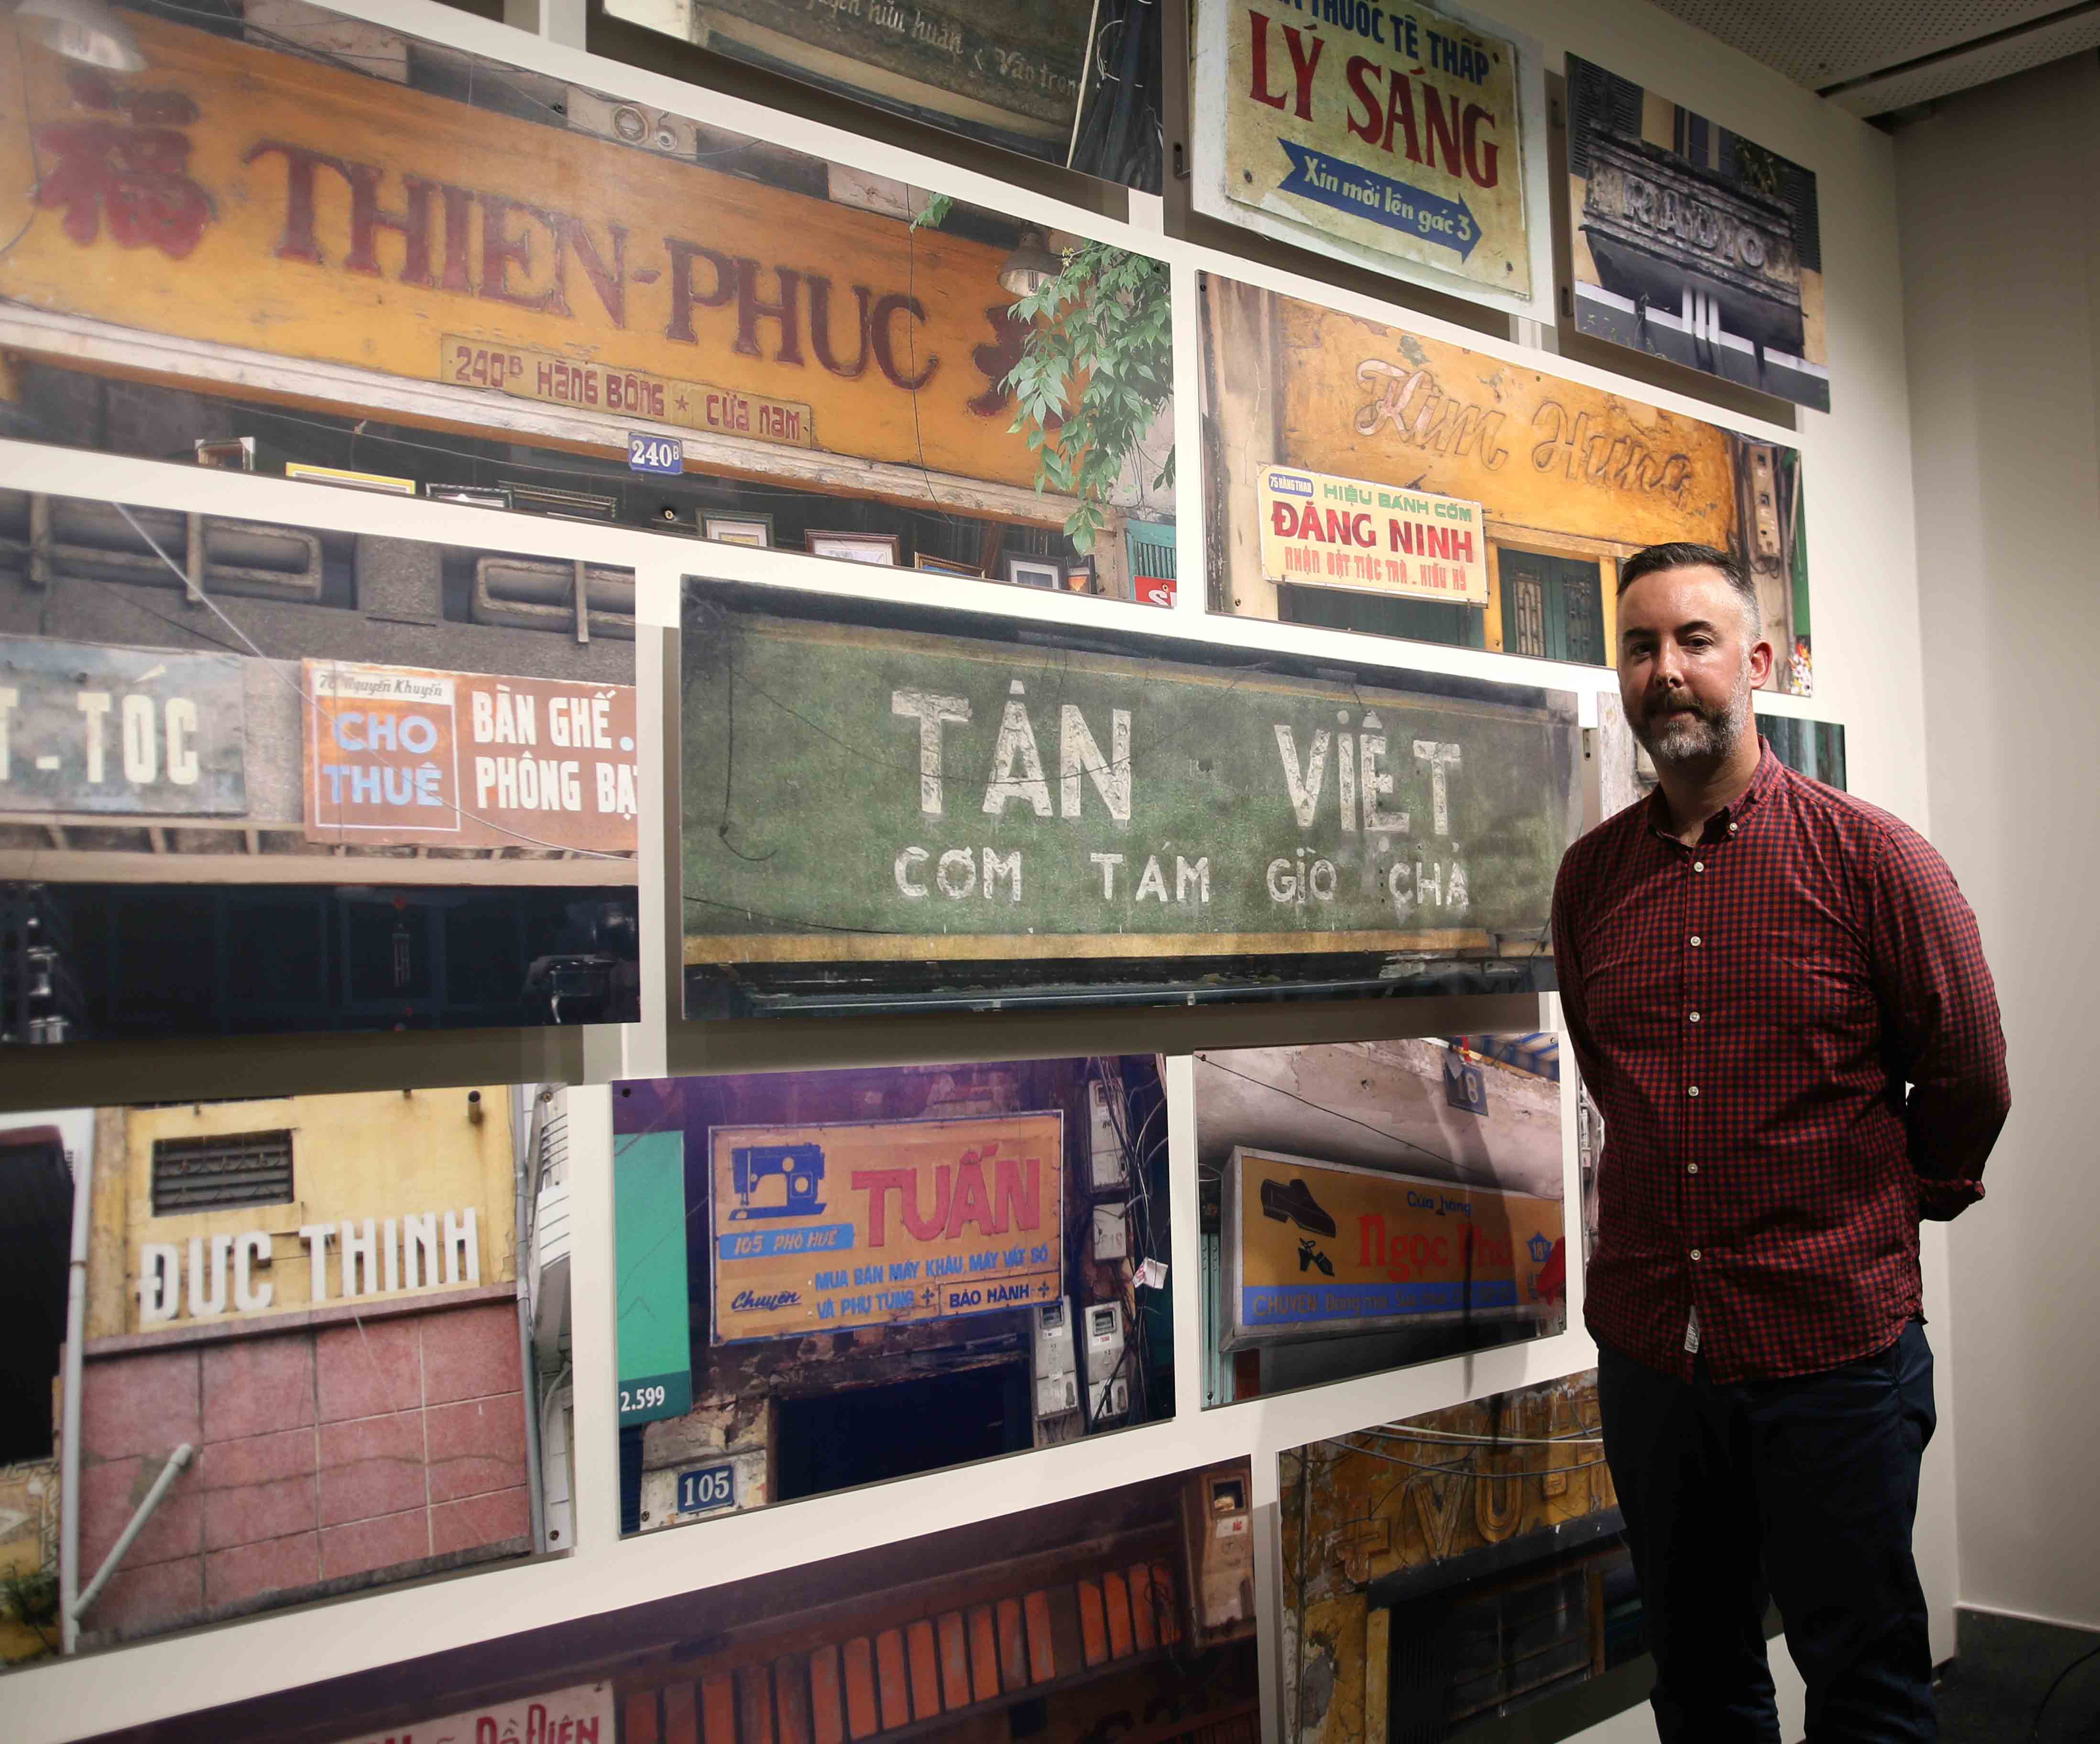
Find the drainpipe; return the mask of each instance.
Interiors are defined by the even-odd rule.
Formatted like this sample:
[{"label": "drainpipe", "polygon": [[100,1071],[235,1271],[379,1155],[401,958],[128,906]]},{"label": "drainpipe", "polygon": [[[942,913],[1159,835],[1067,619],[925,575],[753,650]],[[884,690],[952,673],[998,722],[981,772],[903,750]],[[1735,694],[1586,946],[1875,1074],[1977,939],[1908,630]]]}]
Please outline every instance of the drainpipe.
[{"label": "drainpipe", "polygon": [[[527,1479],[532,1549],[536,1555],[546,1550],[545,1501],[542,1486],[540,1423],[532,1327],[532,1280],[527,1271],[528,1206],[535,1201],[538,1184],[538,1160],[545,1107],[551,1092],[544,1087],[534,1091],[526,1147],[518,1165],[514,1232],[523,1402],[525,1417]],[[532,1244],[531,1257],[536,1259],[536,1240]]]},{"label": "drainpipe", "polygon": [[172,1454],[87,1588],[69,1607],[68,1619],[75,1627],[117,1571],[123,1558],[165,1497],[177,1476],[191,1464],[196,1452],[192,1444],[184,1442]]},{"label": "drainpipe", "polygon": [[77,1651],[78,1630],[75,1597],[78,1585],[81,1465],[81,1425],[87,1257],[90,1226],[95,1153],[102,1114],[95,1116],[84,1159],[76,1165],[69,1262],[66,1338],[62,1380],[60,1578],[61,1654],[68,1657]]}]

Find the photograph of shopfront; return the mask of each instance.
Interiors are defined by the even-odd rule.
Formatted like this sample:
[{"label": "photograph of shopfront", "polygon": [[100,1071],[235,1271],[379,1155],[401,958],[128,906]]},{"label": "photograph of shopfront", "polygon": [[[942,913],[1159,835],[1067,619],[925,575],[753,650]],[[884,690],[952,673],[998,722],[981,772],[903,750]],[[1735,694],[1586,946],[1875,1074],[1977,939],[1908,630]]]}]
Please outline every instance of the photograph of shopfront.
[{"label": "photograph of shopfront", "polygon": [[1812,649],[1799,457],[1797,451],[1445,342],[1205,274],[1201,283],[1212,610],[1604,667],[1614,663],[1618,565],[1645,544],[1689,539],[1733,552],[1749,568],[1776,657],[1768,688],[1806,696],[1812,688]]},{"label": "photograph of shopfront", "polygon": [[79,498],[0,493],[0,1040],[49,1043],[129,1036],[502,1026],[631,1020],[638,1016],[633,575],[624,569]]},{"label": "photograph of shopfront", "polygon": [[1811,170],[1573,53],[1568,56],[1568,205],[1574,269],[1573,309],[1578,330],[1824,412],[1830,404],[1816,178]]},{"label": "photograph of shopfront", "polygon": [[[79,1110],[0,1121],[0,1206],[11,1275],[39,1288],[10,1365],[10,1398],[40,1393],[46,1407],[10,1420],[0,1503],[41,1529],[0,1538],[8,1567],[0,1647],[15,1662],[98,1647],[570,1544],[566,1399],[566,1220],[558,1089],[489,1086]],[[69,1351],[64,1282],[69,1253],[85,1262],[85,1293]],[[77,1235],[71,1216],[74,1191],[87,1195],[88,1217]]]},{"label": "photograph of shopfront", "polygon": [[1566,1289],[1560,1069],[1557,1037],[1531,1035],[1436,1038],[1202,1051],[1193,1057],[1208,1407],[1447,1357],[1563,1330]]},{"label": "photograph of shopfront", "polygon": [[797,0],[610,0],[607,16],[668,35],[720,56],[789,77],[992,146],[1157,193],[1161,187],[1162,44],[1159,7],[1150,0],[979,1],[976,5],[891,5],[851,0],[813,7]]},{"label": "photograph of shopfront", "polygon": [[1168,1119],[1157,1063],[1150,1055],[769,1074],[623,1083],[614,1097],[623,1528],[644,1531],[1171,1417],[1175,1397],[1166,1171]]},{"label": "photograph of shopfront", "polygon": [[[1564,1738],[1643,1702],[1653,1674],[1642,1648],[1639,1604],[1610,1472],[1604,1461],[1595,1371],[1591,1371],[1293,1449],[1280,1459],[1283,1623],[1283,1735],[1310,1744],[1430,1744],[1460,1737]],[[1521,1733],[1496,1729],[1495,1722],[1524,1710]]]},{"label": "photograph of shopfront", "polygon": [[0,226],[22,232],[0,262],[0,418],[15,437],[276,473],[323,467],[413,494],[1127,598],[1171,597],[1174,572],[1171,338],[1167,267],[1158,261],[289,0],[261,8],[126,12],[148,66],[124,75],[69,66],[27,37],[0,45],[0,81],[29,90],[32,125],[1,141],[0,197]]}]

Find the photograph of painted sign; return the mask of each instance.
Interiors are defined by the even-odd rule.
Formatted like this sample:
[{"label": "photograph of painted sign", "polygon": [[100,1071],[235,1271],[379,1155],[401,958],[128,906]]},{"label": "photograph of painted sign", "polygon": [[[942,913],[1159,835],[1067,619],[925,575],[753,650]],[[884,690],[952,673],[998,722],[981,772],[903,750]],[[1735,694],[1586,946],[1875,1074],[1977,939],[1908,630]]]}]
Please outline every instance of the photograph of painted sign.
[{"label": "photograph of painted sign", "polygon": [[623,1530],[649,1530],[1171,1417],[1175,1385],[1166,1165],[1169,1124],[1158,1060],[1149,1055],[765,1073],[622,1083],[613,1101]]},{"label": "photograph of painted sign", "polygon": [[[135,23],[148,67],[125,74],[71,66],[28,37],[0,42],[0,86],[28,90],[29,120],[1,140],[0,233],[22,235],[0,260],[0,343],[20,359],[11,432],[160,458],[205,450],[251,469],[452,493],[470,491],[518,511],[599,519],[688,536],[710,518],[770,517],[772,545],[801,548],[813,531],[891,543],[905,566],[922,556],[999,578],[1013,557],[1050,563],[1062,588],[1138,598],[1139,545],[1174,520],[1171,339],[1167,266],[1156,259],[305,5],[272,0],[267,27],[242,35],[142,12]],[[149,155],[150,223],[105,168],[111,152]],[[629,469],[633,437],[670,454],[668,471]]]},{"label": "photograph of painted sign", "polygon": [[1573,253],[1575,319],[1578,329],[1823,412],[1830,407],[1816,182],[1813,171],[1571,53],[1568,59],[1569,180],[1567,192]]},{"label": "photograph of painted sign", "polygon": [[[1580,817],[1572,695],[1379,671],[1340,677],[1177,642],[1116,655],[951,632],[929,614],[924,631],[776,615],[708,583],[687,580],[682,680],[683,879],[686,1015],[1028,998],[1047,986],[1114,980],[1127,995],[1186,1002],[1198,964],[1207,998],[1309,976],[1329,987],[1359,974],[1389,994],[1410,971],[1383,972],[1388,954],[1404,951],[1522,985],[1539,962],[1555,867]],[[839,614],[845,602],[806,601],[810,609]]]},{"label": "photograph of painted sign", "polygon": [[609,0],[607,15],[704,46],[711,52],[809,81],[867,103],[1012,151],[1157,193],[1160,187],[1161,33],[1158,6],[1139,0],[978,1],[972,5],[901,4],[880,0]]},{"label": "photograph of painted sign", "polygon": [[1193,183],[1199,211],[1272,236],[1519,312],[1530,312],[1551,282],[1544,160],[1542,72],[1532,46],[1469,11],[1414,5],[1311,9],[1289,0],[1199,0]]},{"label": "photograph of painted sign", "polygon": [[122,1037],[505,1026],[632,1020],[638,1011],[633,573],[389,536],[18,492],[0,495],[0,911],[22,949],[8,967],[0,1042],[52,1043]]},{"label": "photograph of painted sign", "polygon": [[[16,1601],[0,1623],[0,1662],[28,1662],[232,1619],[568,1546],[567,1188],[548,1174],[566,1105],[557,1086],[482,1086],[64,1110],[0,1116],[0,1166],[10,1184],[8,1300],[20,1310],[0,1390],[0,1565]],[[81,1319],[69,1332],[64,1280],[69,1251],[86,1255]],[[57,1433],[69,1393],[79,1407],[80,1447],[62,1450]],[[60,1515],[78,1533],[77,1564],[59,1567]],[[20,1603],[47,1579],[58,1591],[47,1611]],[[72,1249],[75,1189],[86,1196],[85,1234]]]},{"label": "photograph of painted sign", "polygon": [[[1432,338],[1206,274],[1200,276],[1204,412],[1218,434],[1218,461],[1206,481],[1211,548],[1219,557],[1210,605],[1224,612],[1600,666],[1614,663],[1618,565],[1646,544],[1688,539],[1732,551],[1746,564],[1758,588],[1764,632],[1778,652],[1767,688],[1806,696],[1814,682],[1800,455],[1794,449]],[[1436,498],[1476,505],[1485,590],[1462,599],[1374,596],[1361,583],[1410,539],[1435,552],[1440,524],[1449,550],[1459,524],[1437,519]],[[1276,563],[1275,475],[1335,476],[1353,490],[1432,501],[1429,517],[1337,513],[1318,522],[1320,567]]]},{"label": "photograph of painted sign", "polygon": [[1637,1676],[1598,1681],[1643,1655],[1640,1607],[1611,1473],[1604,1460],[1595,1370],[1288,1450],[1279,1458],[1283,1611],[1282,1701],[1292,1736],[1308,1744],[1381,1744],[1395,1737],[1454,1737],[1524,1710],[1525,1737],[1572,1737],[1640,1703],[1651,1679]]},{"label": "photograph of painted sign", "polygon": [[1326,588],[1485,606],[1488,595],[1485,539],[1480,504],[1359,480],[1343,479],[1281,467],[1264,469],[1258,482],[1264,578],[1273,582],[1299,582]]},{"label": "photograph of painted sign", "polygon": [[1218,1265],[1204,1279],[1207,1407],[1423,1362],[1561,1329],[1565,1303],[1564,1204],[1558,1039],[1551,1035],[1466,1037],[1198,1052],[1193,1068],[1202,1227],[1217,1238]]}]

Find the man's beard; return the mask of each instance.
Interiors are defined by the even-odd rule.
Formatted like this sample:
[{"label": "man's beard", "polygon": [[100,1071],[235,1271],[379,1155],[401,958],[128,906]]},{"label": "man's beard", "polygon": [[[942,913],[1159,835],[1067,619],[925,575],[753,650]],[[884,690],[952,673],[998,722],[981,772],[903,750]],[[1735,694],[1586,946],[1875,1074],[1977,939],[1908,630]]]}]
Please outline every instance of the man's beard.
[{"label": "man's beard", "polygon": [[1740,689],[1723,709],[1711,709],[1688,697],[1683,704],[1689,712],[1669,714],[1658,720],[1650,718],[1635,733],[1657,764],[1683,767],[1702,764],[1714,768],[1726,762],[1737,748],[1749,724],[1750,705],[1747,691]]}]

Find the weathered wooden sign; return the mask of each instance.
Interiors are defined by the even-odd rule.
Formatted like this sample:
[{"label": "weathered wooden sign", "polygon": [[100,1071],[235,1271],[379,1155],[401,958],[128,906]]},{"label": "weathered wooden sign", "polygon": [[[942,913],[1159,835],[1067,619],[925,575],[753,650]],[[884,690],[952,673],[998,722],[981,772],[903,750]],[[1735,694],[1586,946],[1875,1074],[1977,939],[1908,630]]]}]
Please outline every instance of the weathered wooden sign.
[{"label": "weathered wooden sign", "polygon": [[687,599],[682,722],[684,929],[687,964],[1236,956],[1342,952],[1534,953],[1546,934],[1554,872],[1581,816],[1573,696],[1486,685],[1462,695],[1185,660],[1109,655],[963,636],[812,623],[730,606],[696,584]]}]

